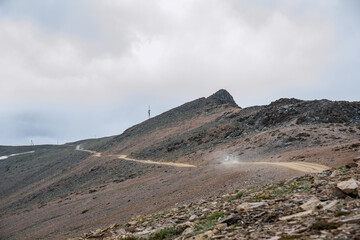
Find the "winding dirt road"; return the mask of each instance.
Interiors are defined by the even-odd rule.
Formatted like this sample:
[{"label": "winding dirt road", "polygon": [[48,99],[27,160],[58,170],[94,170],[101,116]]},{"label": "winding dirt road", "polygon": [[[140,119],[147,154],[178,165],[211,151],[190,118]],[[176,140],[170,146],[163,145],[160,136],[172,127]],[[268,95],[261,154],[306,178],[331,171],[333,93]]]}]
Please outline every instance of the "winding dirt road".
[{"label": "winding dirt road", "polygon": [[[250,165],[268,165],[279,166],[307,173],[318,173],[330,169],[329,167],[322,165],[314,163],[304,162],[235,162],[235,164]],[[121,160],[136,162],[144,164],[163,165],[168,166],[188,168],[196,168],[197,166],[189,164],[184,163],[164,162],[158,162],[150,160],[141,160],[129,158],[125,155],[108,155],[111,156],[116,157]],[[75,150],[80,151],[87,152],[97,157],[101,157],[103,155],[100,153],[95,151],[84,149],[79,145],[77,145]],[[231,163],[234,164],[234,162]]]},{"label": "winding dirt road", "polygon": [[101,157],[101,153],[95,151],[84,149],[80,146],[82,145],[81,144],[77,145],[75,150],[80,151],[87,152],[93,154],[93,156],[100,157]]},{"label": "winding dirt road", "polygon": [[[150,160],[140,160],[128,158],[127,155],[110,155],[108,156],[116,157],[121,160],[136,162],[144,164],[162,165],[178,167],[192,168],[196,168],[196,166],[194,165],[182,163],[166,162],[158,162]],[[80,146],[82,145],[77,145],[75,150],[80,151],[87,152],[93,154],[93,156],[100,157],[102,156],[102,154],[98,152],[90,150],[84,149]]]},{"label": "winding dirt road", "polygon": [[169,166],[182,167],[192,168],[196,168],[196,166],[194,165],[182,163],[166,162],[158,162],[150,160],[138,160],[129,158],[128,159],[126,155],[113,155],[115,156],[122,160],[137,162],[145,164],[165,165]]},{"label": "winding dirt road", "polygon": [[299,171],[307,173],[319,173],[330,169],[329,167],[322,165],[313,163],[305,162],[246,162],[240,164],[247,164],[266,165],[271,165],[280,166]]}]

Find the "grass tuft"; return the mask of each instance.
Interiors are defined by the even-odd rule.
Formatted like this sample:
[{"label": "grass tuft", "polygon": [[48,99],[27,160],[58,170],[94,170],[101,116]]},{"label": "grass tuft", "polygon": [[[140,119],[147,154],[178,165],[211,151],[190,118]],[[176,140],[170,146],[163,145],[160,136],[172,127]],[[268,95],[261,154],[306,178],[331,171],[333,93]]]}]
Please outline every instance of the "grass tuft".
[{"label": "grass tuft", "polygon": [[165,228],[158,232],[152,235],[150,239],[156,240],[173,239],[176,235],[180,234],[176,231],[175,227],[168,227],[170,228]]},{"label": "grass tuft", "polygon": [[234,200],[241,199],[244,194],[241,190],[240,192],[239,192],[234,196],[233,196],[227,201],[233,201]]},{"label": "grass tuft", "polygon": [[327,222],[318,222],[314,223],[311,227],[311,230],[327,230],[336,229],[342,225],[341,223]]},{"label": "grass tuft", "polygon": [[344,211],[340,211],[335,213],[335,217],[346,216],[350,214],[352,212]]}]

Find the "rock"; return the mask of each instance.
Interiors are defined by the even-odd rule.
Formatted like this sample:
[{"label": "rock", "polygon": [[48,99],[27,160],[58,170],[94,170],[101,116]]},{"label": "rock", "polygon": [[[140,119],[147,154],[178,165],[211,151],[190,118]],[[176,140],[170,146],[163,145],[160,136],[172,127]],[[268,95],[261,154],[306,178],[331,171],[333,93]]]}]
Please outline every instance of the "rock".
[{"label": "rock", "polygon": [[105,234],[104,233],[101,229],[98,229],[94,232],[92,232],[92,237],[101,237]]},{"label": "rock", "polygon": [[207,231],[207,232],[200,234],[197,235],[193,237],[189,238],[186,239],[197,240],[207,240],[209,239],[214,235],[212,231]]},{"label": "rock", "polygon": [[339,222],[344,223],[360,223],[360,215],[355,215],[357,216],[353,216],[339,221]]},{"label": "rock", "polygon": [[199,217],[196,215],[191,215],[189,219],[189,221],[193,221]]},{"label": "rock", "polygon": [[238,218],[239,217],[235,217],[234,215],[230,215],[220,220],[219,223],[224,223],[232,225],[233,224],[237,222]]},{"label": "rock", "polygon": [[302,209],[306,211],[310,210],[314,210],[320,205],[320,201],[317,197],[313,197],[311,198],[305,203],[300,206]]},{"label": "rock", "polygon": [[334,209],[334,208],[338,202],[338,200],[334,200],[329,203],[323,206],[323,210],[325,211],[329,211],[330,209],[330,211]]},{"label": "rock", "polygon": [[134,236],[137,237],[147,235],[149,235],[155,231],[145,230],[143,231],[134,233]]},{"label": "rock", "polygon": [[212,95],[207,98],[210,99],[215,100],[221,104],[231,104],[235,106],[237,106],[237,105],[234,100],[232,96],[224,89],[221,89]]},{"label": "rock", "polygon": [[175,229],[176,229],[176,231],[180,233],[184,231],[186,229],[190,227],[194,227],[194,224],[191,222],[187,222],[179,224],[178,224]]},{"label": "rock", "polygon": [[330,186],[329,192],[331,192],[327,195],[331,195],[337,198],[342,198],[342,199],[346,198],[347,195],[338,188],[336,186],[332,185],[333,186]]},{"label": "rock", "polygon": [[212,239],[224,239],[225,237],[225,235],[215,235],[217,236],[213,236]]},{"label": "rock", "polygon": [[358,194],[359,182],[352,178],[348,180],[340,182],[337,184],[337,188],[341,190],[343,192],[348,195],[351,195],[356,196]]},{"label": "rock", "polygon": [[353,162],[349,163],[344,166],[349,169],[351,168],[355,168],[359,165],[357,163]]},{"label": "rock", "polygon": [[267,239],[268,240],[278,240],[282,237],[276,236],[272,237]]},{"label": "rock", "polygon": [[244,203],[243,203],[236,207],[237,211],[242,211],[246,210],[245,211],[250,209],[254,209],[265,206],[267,206],[269,205],[265,202],[264,202],[246,203],[248,202]]},{"label": "rock", "polygon": [[330,177],[332,178],[337,176],[337,174],[338,176],[340,172],[338,170],[335,170],[331,173]]},{"label": "rock", "polygon": [[192,227],[188,227],[190,228],[186,228],[182,233],[182,236],[185,236],[194,232],[194,228]]},{"label": "rock", "polygon": [[115,233],[120,236],[122,235],[126,235],[127,233],[125,229],[121,228],[117,230],[116,229]]},{"label": "rock", "polygon": [[132,225],[130,226],[135,225],[136,225],[138,221],[132,221],[128,222],[128,225]]},{"label": "rock", "polygon": [[356,162],[360,161],[360,156],[358,156],[354,158],[353,161]]},{"label": "rock", "polygon": [[219,223],[221,224],[217,224],[216,227],[217,229],[222,230],[226,228],[227,226],[227,224],[225,223]]},{"label": "rock", "polygon": [[284,221],[290,220],[294,218],[297,218],[307,216],[312,214],[313,212],[312,210],[308,210],[308,211],[298,213],[283,217],[279,218],[279,220]]}]

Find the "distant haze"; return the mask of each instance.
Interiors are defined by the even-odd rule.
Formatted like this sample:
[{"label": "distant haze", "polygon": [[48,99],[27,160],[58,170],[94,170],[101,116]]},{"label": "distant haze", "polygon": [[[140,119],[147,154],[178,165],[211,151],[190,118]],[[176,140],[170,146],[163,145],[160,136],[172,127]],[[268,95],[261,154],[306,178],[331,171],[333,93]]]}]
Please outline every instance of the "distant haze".
[{"label": "distant haze", "polygon": [[176,0],[172,1],[158,0],[76,0],[0,0],[0,145],[29,144],[32,139],[35,144],[46,143],[62,143],[79,139],[119,134],[128,127],[147,119],[147,106],[151,105],[153,116],[188,101],[204,96],[208,96],[222,88],[230,92],[239,106],[243,107],[268,103],[282,97],[293,97],[304,99],[359,100],[360,84],[360,0],[315,0],[311,1],[289,0]]}]

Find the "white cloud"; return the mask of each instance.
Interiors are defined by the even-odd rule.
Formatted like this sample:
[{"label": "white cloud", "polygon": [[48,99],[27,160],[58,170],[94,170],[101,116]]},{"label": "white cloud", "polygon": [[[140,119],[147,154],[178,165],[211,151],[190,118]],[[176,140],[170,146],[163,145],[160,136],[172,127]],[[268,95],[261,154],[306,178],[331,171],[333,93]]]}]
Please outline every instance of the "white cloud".
[{"label": "white cloud", "polygon": [[[241,105],[272,100],[285,91],[295,96],[297,89],[304,89],[316,85],[343,48],[351,52],[351,47],[341,48],[336,35],[341,24],[335,24],[337,17],[333,13],[340,3],[339,1],[317,1],[311,5],[300,1],[223,1],[217,0],[149,1],[145,0],[95,1],[80,1],[72,8],[72,1],[67,1],[62,9],[58,1],[56,5],[46,4],[46,11],[41,11],[40,18],[34,13],[25,14],[27,8],[21,8],[22,15],[13,10],[0,19],[0,88],[3,92],[0,96],[0,105],[9,107],[15,104],[25,106],[32,104],[47,106],[53,104],[59,108],[73,104],[82,106],[107,105],[122,101],[121,105],[126,105],[126,99],[130,96],[143,94],[167,102],[169,96],[177,101],[180,97],[186,100],[209,95],[221,88],[227,88]],[[41,8],[41,1],[34,1],[29,8],[29,12]],[[354,28],[359,25],[348,25]]]}]

